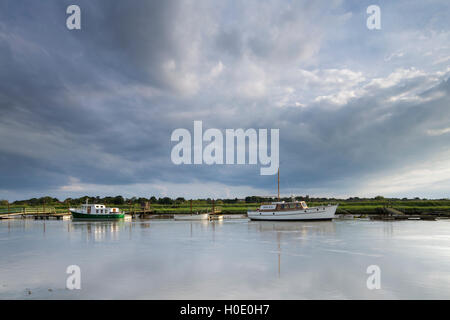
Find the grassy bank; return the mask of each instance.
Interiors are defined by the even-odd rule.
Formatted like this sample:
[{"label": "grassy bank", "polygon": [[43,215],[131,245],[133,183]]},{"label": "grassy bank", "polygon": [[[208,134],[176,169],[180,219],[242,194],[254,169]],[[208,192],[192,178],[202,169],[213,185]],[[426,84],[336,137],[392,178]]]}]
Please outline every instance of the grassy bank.
[{"label": "grassy bank", "polygon": [[[450,213],[450,200],[393,200],[389,199],[375,200],[371,199],[365,200],[333,200],[326,201],[308,201],[309,206],[325,205],[329,203],[339,203],[337,213],[341,214],[345,213],[350,214],[378,214],[383,207],[391,207],[408,214]],[[244,214],[249,210],[253,210],[259,207],[260,204],[255,202],[249,203],[244,202],[234,203],[221,203],[219,200],[215,207],[225,214]],[[190,213],[190,203],[187,201],[181,203],[168,205],[162,204],[151,204],[151,211],[160,214]],[[117,205],[105,203],[108,206],[118,207],[126,211],[137,212],[142,210],[140,204],[128,205]],[[212,205],[209,203],[197,204],[193,205],[192,210],[195,212],[206,212],[212,210]],[[53,208],[57,212],[67,212],[67,205],[56,203],[52,204],[47,204],[46,208]],[[10,212],[17,212],[25,208],[42,208],[42,206],[24,206],[10,205]],[[8,211],[7,206],[0,206],[0,213]]]}]

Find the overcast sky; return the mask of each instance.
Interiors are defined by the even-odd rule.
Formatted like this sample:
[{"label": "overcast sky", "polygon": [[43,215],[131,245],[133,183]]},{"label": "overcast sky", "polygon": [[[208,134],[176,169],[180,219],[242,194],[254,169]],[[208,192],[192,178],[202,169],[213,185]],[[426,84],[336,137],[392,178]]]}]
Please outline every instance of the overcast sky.
[{"label": "overcast sky", "polygon": [[[281,193],[285,195],[338,196],[450,197],[450,4],[449,0],[345,1],[243,1],[60,1],[1,1],[0,5],[0,198],[12,200],[48,195],[60,198],[99,195],[195,197],[240,197],[248,195],[275,195],[277,176],[260,176],[260,165],[174,165],[170,159],[172,131],[178,128],[193,130],[193,120],[201,120],[205,129],[280,128]],[[81,7],[81,30],[67,30],[66,9],[72,3]],[[381,31],[366,28],[367,7],[375,3],[381,7]]]}]

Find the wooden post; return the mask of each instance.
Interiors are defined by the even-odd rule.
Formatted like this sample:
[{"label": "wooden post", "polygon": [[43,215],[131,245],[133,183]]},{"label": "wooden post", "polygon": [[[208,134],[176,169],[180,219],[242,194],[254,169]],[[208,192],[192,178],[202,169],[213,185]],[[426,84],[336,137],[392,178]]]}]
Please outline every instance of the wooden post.
[{"label": "wooden post", "polygon": [[45,212],[45,201],[44,199],[43,206],[43,215]]},{"label": "wooden post", "polygon": [[8,211],[8,215],[10,212],[10,204],[8,200],[7,199]]},{"label": "wooden post", "polygon": [[278,201],[280,201],[280,180],[279,171],[279,167],[278,169]]},{"label": "wooden post", "polygon": [[214,199],[212,199],[212,214],[216,213],[215,212],[215,206]]},{"label": "wooden post", "polygon": [[192,198],[190,201],[190,212],[192,216]]}]

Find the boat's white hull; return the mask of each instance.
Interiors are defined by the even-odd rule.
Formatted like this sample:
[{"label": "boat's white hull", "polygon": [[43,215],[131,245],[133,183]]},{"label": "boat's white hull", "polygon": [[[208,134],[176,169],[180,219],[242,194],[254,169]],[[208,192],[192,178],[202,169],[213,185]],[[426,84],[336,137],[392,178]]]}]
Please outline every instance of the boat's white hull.
[{"label": "boat's white hull", "polygon": [[208,220],[209,216],[209,214],[205,213],[207,214],[175,214],[174,216],[174,220]]},{"label": "boat's white hull", "polygon": [[286,221],[325,220],[332,220],[335,216],[337,205],[328,205],[330,206],[313,207],[305,209],[296,210],[288,211],[248,211],[247,216],[252,220],[279,221]]}]

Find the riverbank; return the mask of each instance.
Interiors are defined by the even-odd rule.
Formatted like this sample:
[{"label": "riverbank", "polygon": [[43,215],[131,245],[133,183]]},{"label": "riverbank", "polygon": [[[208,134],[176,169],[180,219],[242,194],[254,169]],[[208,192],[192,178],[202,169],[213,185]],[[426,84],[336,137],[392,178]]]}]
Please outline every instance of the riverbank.
[{"label": "riverbank", "polygon": [[[396,214],[419,215],[426,215],[433,214],[446,216],[450,214],[450,200],[424,200],[412,199],[404,200],[382,199],[378,200],[368,199],[367,200],[353,199],[342,200],[336,199],[327,199],[323,201],[310,201],[306,200],[309,207],[324,205],[331,203],[336,203],[340,204],[335,214],[342,215],[380,215],[389,213],[389,210],[394,210]],[[211,212],[213,206],[211,201],[199,201],[195,200],[192,208],[189,200],[174,204],[165,204],[151,203],[145,207],[138,203],[130,205],[126,204],[119,205],[112,203],[104,203],[104,205],[118,207],[128,213],[144,212],[164,215],[165,214],[186,214],[192,212],[197,213]],[[11,204],[9,207],[5,205],[0,206],[0,213],[40,212],[46,212],[63,213],[68,212],[68,206],[78,206],[75,204],[67,204],[54,202],[43,205],[19,205]],[[226,203],[219,200],[214,203],[215,210],[221,213],[230,215],[237,214],[245,214],[249,210],[254,210],[259,207],[261,203],[257,202],[246,202]]]}]

